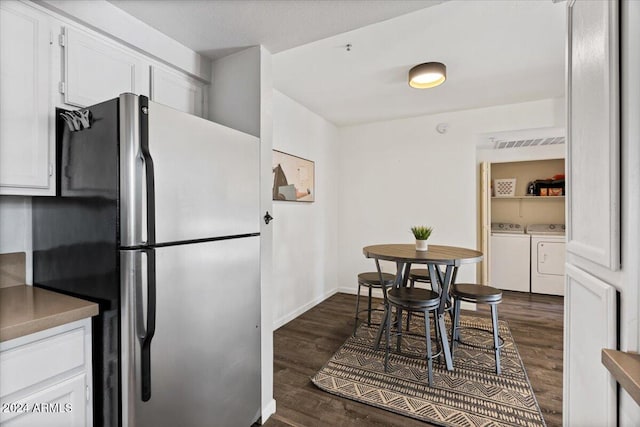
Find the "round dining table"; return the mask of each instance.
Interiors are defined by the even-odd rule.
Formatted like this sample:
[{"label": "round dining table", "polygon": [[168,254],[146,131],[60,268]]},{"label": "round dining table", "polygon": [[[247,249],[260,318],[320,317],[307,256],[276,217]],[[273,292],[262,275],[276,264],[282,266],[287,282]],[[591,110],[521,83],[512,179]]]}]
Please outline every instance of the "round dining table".
[{"label": "round dining table", "polygon": [[[437,319],[441,331],[446,331],[444,319],[444,314],[449,302],[449,288],[451,284],[455,283],[458,267],[465,264],[473,264],[482,261],[483,257],[482,252],[476,250],[452,246],[436,245],[429,245],[428,251],[417,251],[415,244],[380,244],[363,247],[363,253],[365,257],[374,259],[379,274],[382,274],[379,260],[396,262],[396,276],[393,287],[407,286],[412,264],[423,264],[428,268],[432,284],[440,293],[440,304],[437,311]],[[447,370],[453,370],[453,364],[447,334],[443,332],[440,337]],[[379,346],[386,322],[381,322],[375,345],[377,350]],[[391,315],[388,307],[386,307],[388,315]]]}]

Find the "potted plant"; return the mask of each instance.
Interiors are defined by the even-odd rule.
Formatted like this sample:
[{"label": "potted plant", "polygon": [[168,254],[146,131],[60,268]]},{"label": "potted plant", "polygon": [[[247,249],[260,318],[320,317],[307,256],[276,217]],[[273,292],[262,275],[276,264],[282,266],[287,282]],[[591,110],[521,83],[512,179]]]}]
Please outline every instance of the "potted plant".
[{"label": "potted plant", "polygon": [[427,241],[433,231],[433,227],[423,226],[415,226],[410,228],[416,240],[416,251],[428,251],[428,245]]}]

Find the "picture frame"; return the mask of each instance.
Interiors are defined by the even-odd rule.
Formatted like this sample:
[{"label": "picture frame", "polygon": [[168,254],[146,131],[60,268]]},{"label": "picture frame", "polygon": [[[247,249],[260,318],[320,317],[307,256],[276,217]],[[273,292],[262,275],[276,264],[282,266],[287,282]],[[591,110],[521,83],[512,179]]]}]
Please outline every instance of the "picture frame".
[{"label": "picture frame", "polygon": [[314,161],[273,149],[272,170],[273,177],[272,198],[275,201],[310,202],[315,202],[315,165]]}]

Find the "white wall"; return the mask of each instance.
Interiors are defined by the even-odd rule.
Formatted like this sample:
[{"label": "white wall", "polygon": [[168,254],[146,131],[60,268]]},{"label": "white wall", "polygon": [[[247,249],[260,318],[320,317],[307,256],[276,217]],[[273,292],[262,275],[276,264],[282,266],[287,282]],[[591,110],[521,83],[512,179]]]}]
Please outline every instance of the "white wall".
[{"label": "white wall", "polygon": [[259,137],[261,120],[260,95],[261,86],[260,71],[260,46],[255,46],[212,62],[212,72],[209,99],[209,113],[210,119],[224,125],[250,134]]},{"label": "white wall", "polygon": [[279,327],[334,293],[337,285],[338,243],[337,232],[338,228],[337,207],[340,182],[338,175],[337,146],[338,132],[335,126],[278,91],[274,91],[273,149],[315,161],[315,203],[273,201],[273,285],[274,291],[273,300],[274,328]]},{"label": "white wall", "polygon": [[[254,46],[220,59],[213,62],[209,101],[209,119],[260,138],[260,216],[268,211],[273,212],[271,196],[271,187],[272,177],[271,168],[273,137],[273,96],[271,54],[261,46]],[[273,265],[272,257],[273,223],[268,225],[261,221],[261,254],[260,265],[261,281],[260,285],[261,301],[261,418],[263,423],[276,411],[276,403],[273,397],[273,305],[277,298],[274,294]]]},{"label": "white wall", "polygon": [[0,253],[26,252],[26,280],[28,284],[32,284],[32,221],[31,198],[18,196],[0,196]]},{"label": "white wall", "polygon": [[[272,251],[273,243],[273,225],[262,222],[261,227],[261,258],[260,262],[261,280],[261,409],[261,420],[263,424],[276,410],[276,403],[273,397],[274,393],[273,386],[273,308],[274,295],[273,278],[273,256]],[[263,46],[259,48],[260,61],[260,145],[260,164],[261,214],[273,211],[271,196],[271,168],[273,137],[273,99],[272,56]]]},{"label": "white wall", "polygon": [[[429,243],[477,248],[477,171],[476,146],[478,134],[540,127],[563,126],[563,100],[549,99],[539,101],[373,123],[339,129],[340,142],[338,156],[340,174],[338,210],[339,259],[338,270],[338,281],[341,291],[355,292],[357,273],[375,269],[373,262],[362,255],[362,248],[366,245],[391,242],[410,243],[414,241],[409,229],[413,225],[423,224],[435,227]],[[458,280],[475,282],[475,266],[460,268]],[[448,123],[448,132],[440,135],[435,129],[438,123]],[[395,266],[384,264],[385,271],[395,272]]]}]

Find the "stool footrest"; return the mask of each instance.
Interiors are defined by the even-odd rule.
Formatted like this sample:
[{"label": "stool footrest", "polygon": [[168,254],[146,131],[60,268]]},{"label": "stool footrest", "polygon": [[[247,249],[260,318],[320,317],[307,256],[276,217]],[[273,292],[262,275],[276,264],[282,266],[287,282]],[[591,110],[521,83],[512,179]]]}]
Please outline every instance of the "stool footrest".
[{"label": "stool footrest", "polygon": [[[476,348],[491,350],[497,350],[493,345],[489,346],[475,344],[463,341],[461,338],[457,338],[454,342],[471,347]],[[465,327],[457,327],[454,329],[459,330],[470,329],[489,334],[493,338],[493,332],[486,329],[470,326]],[[502,349],[504,346],[504,340],[499,334],[498,336],[499,344],[497,349]]]}]

